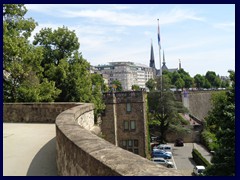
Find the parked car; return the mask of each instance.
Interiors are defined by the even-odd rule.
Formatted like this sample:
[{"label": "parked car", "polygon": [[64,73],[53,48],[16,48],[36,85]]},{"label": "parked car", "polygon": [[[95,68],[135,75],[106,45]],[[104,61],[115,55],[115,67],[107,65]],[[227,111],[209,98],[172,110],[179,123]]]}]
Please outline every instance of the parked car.
[{"label": "parked car", "polygon": [[204,166],[200,166],[198,165],[194,167],[193,170],[193,174],[197,176],[198,176],[202,175],[204,170],[205,170],[205,167]]},{"label": "parked car", "polygon": [[152,154],[152,159],[154,157],[158,157],[166,159],[171,159],[172,157],[172,156],[171,152],[167,152],[162,150],[157,149],[153,149]]},{"label": "parked car", "polygon": [[171,145],[163,144],[161,144],[155,147],[158,149],[163,150],[167,152],[172,152],[172,148]]},{"label": "parked car", "polygon": [[172,152],[163,150],[161,149],[159,149],[155,147],[153,150],[154,151],[158,151],[168,154],[172,155]]},{"label": "parked car", "polygon": [[150,138],[151,142],[160,142],[160,137],[158,136],[153,136]]},{"label": "parked car", "polygon": [[167,160],[163,158],[152,158],[152,161],[158,164],[161,164],[169,168],[173,168],[174,166],[175,165],[171,162],[170,162]]},{"label": "parked car", "polygon": [[181,138],[177,138],[175,142],[175,146],[184,146],[183,139]]}]

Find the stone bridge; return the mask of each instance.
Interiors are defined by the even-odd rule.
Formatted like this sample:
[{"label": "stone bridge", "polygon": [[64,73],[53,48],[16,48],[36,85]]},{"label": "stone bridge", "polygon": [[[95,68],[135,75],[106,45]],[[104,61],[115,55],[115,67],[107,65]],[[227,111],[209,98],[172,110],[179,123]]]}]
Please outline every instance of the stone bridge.
[{"label": "stone bridge", "polygon": [[[181,176],[181,173],[174,169],[169,169],[163,166],[154,163],[140,156],[127,151],[116,146],[106,141],[97,135],[98,127],[94,127],[93,108],[93,104],[71,103],[17,103],[15,104],[4,104],[4,154],[4,175],[19,175],[16,170],[22,168],[25,173],[20,175],[43,175],[80,176],[84,175],[91,176]],[[8,122],[23,123],[32,123],[35,127],[31,127],[25,124],[13,124],[15,128]],[[27,167],[23,168],[25,162]],[[15,136],[17,139],[13,140]],[[16,149],[12,151],[9,149]],[[54,129],[52,125],[56,128]],[[48,160],[51,165],[49,165]],[[15,164],[15,166],[10,165]]]}]

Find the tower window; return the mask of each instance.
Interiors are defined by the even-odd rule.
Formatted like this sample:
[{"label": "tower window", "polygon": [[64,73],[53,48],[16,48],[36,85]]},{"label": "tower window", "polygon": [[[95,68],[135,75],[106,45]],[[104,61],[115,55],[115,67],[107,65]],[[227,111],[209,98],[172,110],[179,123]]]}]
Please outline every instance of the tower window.
[{"label": "tower window", "polygon": [[127,147],[127,142],[128,141],[124,140],[122,142],[123,147]]},{"label": "tower window", "polygon": [[124,121],[124,130],[129,130],[129,121]]},{"label": "tower window", "polygon": [[128,140],[128,147],[132,147],[133,143],[132,145],[132,140]]},{"label": "tower window", "polygon": [[131,120],[130,123],[130,130],[135,130],[136,128],[136,121],[135,120]]},{"label": "tower window", "polygon": [[127,112],[131,112],[131,103],[127,103]]}]

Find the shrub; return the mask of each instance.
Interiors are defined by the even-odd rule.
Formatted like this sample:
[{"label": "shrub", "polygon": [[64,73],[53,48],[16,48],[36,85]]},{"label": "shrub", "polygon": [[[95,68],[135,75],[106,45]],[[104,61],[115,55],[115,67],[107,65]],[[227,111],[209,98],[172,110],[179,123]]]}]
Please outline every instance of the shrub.
[{"label": "shrub", "polygon": [[201,134],[201,141],[204,146],[210,151],[214,151],[218,148],[218,144],[216,142],[216,138],[215,134],[212,133],[206,130],[204,130]]},{"label": "shrub", "polygon": [[211,166],[211,165],[201,154],[197,149],[193,148],[192,153],[193,158],[196,164],[198,165],[202,165],[206,167]]}]

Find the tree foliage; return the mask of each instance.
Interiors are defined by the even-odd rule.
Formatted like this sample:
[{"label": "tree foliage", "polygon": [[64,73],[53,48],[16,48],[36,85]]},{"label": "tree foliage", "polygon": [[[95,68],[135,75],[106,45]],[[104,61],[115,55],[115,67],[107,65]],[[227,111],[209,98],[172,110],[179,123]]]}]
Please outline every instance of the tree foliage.
[{"label": "tree foliage", "polygon": [[4,32],[3,36],[4,46],[3,45],[4,54],[3,52],[4,59],[3,63],[4,67],[4,102],[44,102],[60,101],[65,102],[69,101],[76,102],[94,102],[96,109],[96,114],[99,114],[104,107],[101,91],[104,87],[102,76],[95,78],[90,74],[90,64],[82,56],[78,51],[80,44],[75,33],[64,26],[56,29],[46,28],[42,29],[35,35],[33,43],[32,45],[28,40],[37,24],[32,18],[26,19],[24,17],[27,12],[27,10],[25,6],[21,4],[3,4],[3,28]]},{"label": "tree foliage", "polygon": [[[174,124],[174,120],[178,117],[178,113],[185,113],[186,109],[182,106],[181,102],[176,101],[176,99],[173,92],[171,91],[170,90],[170,81],[168,77],[163,75],[162,79],[159,76],[156,80],[157,84],[157,90],[149,92],[148,95],[148,104],[150,121],[154,121],[158,122],[154,125],[158,126],[160,134],[161,134],[161,140],[163,143],[166,139],[166,133],[170,125]],[[163,88],[161,88],[161,85],[163,85]],[[163,83],[160,82],[163,81]]]},{"label": "tree foliage", "polygon": [[213,165],[207,169],[206,173],[207,175],[226,176],[235,176],[235,72],[230,71],[230,78],[232,82],[232,88],[226,92],[226,97],[219,96],[215,98],[215,102],[213,105],[213,109],[210,113],[209,118],[208,116],[207,122],[214,122],[215,124],[214,130],[216,131],[216,141],[219,146],[216,150],[212,160]]},{"label": "tree foliage", "polygon": [[[42,56],[42,47],[35,47],[29,43],[28,39],[33,31],[37,24],[32,18],[26,19],[25,20],[24,15],[28,12],[24,5],[20,4],[3,4],[3,44],[4,42],[3,51],[3,59],[4,72],[9,75],[4,78],[4,102],[18,102],[53,101],[56,96],[61,92],[55,88],[55,83],[47,80],[48,79],[40,79],[43,69],[41,66]],[[49,90],[45,92],[44,88],[48,88]]]},{"label": "tree foliage", "polygon": [[132,90],[135,91],[139,91],[141,89],[140,86],[136,85],[132,85]]},{"label": "tree foliage", "polygon": [[113,87],[114,91],[118,91],[119,92],[123,90],[122,87],[121,82],[117,80],[114,80],[112,83],[112,89]]},{"label": "tree foliage", "polygon": [[156,86],[156,84],[155,80],[151,78],[152,79],[149,79],[146,83],[146,87],[150,90],[148,91],[152,91],[155,90]]}]

